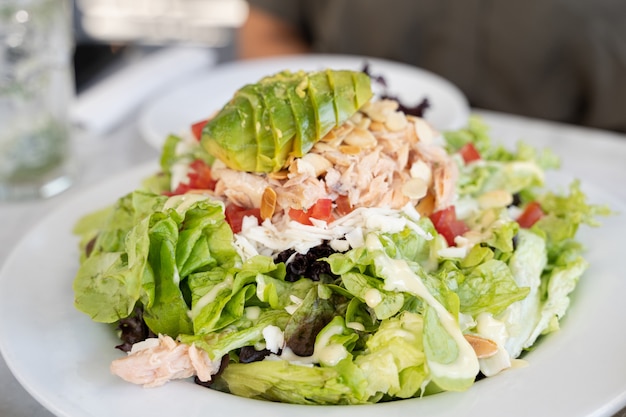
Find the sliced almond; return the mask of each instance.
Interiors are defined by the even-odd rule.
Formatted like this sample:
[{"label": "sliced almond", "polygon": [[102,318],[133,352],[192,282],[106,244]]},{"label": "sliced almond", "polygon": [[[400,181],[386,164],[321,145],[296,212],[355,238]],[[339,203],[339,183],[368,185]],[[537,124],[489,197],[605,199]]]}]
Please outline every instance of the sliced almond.
[{"label": "sliced almond", "polygon": [[268,176],[269,178],[277,180],[284,180],[288,178],[288,171],[286,170],[279,170],[281,171],[273,172],[269,173]]},{"label": "sliced almond", "polygon": [[331,142],[337,138],[337,136],[334,130],[330,130],[325,136],[320,139],[320,141],[325,142]]},{"label": "sliced almond", "polygon": [[306,161],[311,164],[315,173],[315,176],[318,177],[321,175],[326,173],[333,165],[330,161],[323,156],[319,154],[310,152],[303,156],[302,160]]},{"label": "sliced almond", "polygon": [[364,118],[364,114],[359,111],[358,111],[352,115],[349,120],[356,125],[359,125]]},{"label": "sliced almond", "polygon": [[276,208],[277,194],[275,190],[270,187],[266,187],[263,193],[261,201],[260,212],[261,219],[264,220],[272,217],[274,213]]},{"label": "sliced almond", "polygon": [[377,140],[371,132],[367,130],[359,128],[355,128],[344,138],[343,142],[347,145],[357,146],[362,149],[368,149],[373,147],[377,144]]},{"label": "sliced almond", "polygon": [[296,157],[293,153],[290,153],[287,158],[282,168],[284,169],[288,169],[292,164]]},{"label": "sliced almond", "polygon": [[414,118],[413,121],[415,128],[415,132],[419,140],[424,143],[429,144],[433,142],[435,137],[435,133],[430,125],[424,120],[420,118]]},{"label": "sliced almond", "polygon": [[411,199],[420,199],[426,196],[428,189],[428,184],[421,178],[411,178],[402,184],[402,193],[407,197]]},{"label": "sliced almond", "polygon": [[407,125],[407,120],[404,113],[396,111],[388,115],[388,116],[385,122],[385,125],[387,129],[393,132],[397,132],[403,130]]},{"label": "sliced almond", "polygon": [[340,145],[338,149],[342,153],[346,155],[357,155],[361,152],[361,148],[359,146],[349,145]]},{"label": "sliced almond", "polygon": [[420,200],[416,207],[416,209],[420,215],[420,216],[424,217],[428,217],[433,213],[435,205],[435,198],[433,192],[428,192],[425,197]]},{"label": "sliced almond", "polygon": [[337,150],[337,147],[321,141],[316,143],[315,144],[312,149],[311,152],[322,153],[328,152],[332,152]]},{"label": "sliced almond", "polygon": [[415,178],[419,178],[423,179],[429,186],[432,181],[432,170],[430,166],[422,160],[418,160],[411,165],[410,169],[410,173],[411,177]]},{"label": "sliced almond", "polygon": [[349,134],[352,132],[355,126],[351,123],[350,122],[346,122],[332,130],[335,134],[337,137],[342,138]]},{"label": "sliced almond", "polygon": [[374,121],[384,123],[387,119],[388,115],[397,110],[399,106],[398,102],[394,100],[378,100],[380,101],[369,102],[370,106],[365,106],[362,110]]},{"label": "sliced almond", "polygon": [[476,354],[477,358],[481,359],[490,357],[496,354],[498,350],[497,344],[493,341],[479,336],[466,334],[464,336],[474,350]]},{"label": "sliced almond", "polygon": [[369,129],[372,121],[370,118],[366,117],[362,117],[360,121],[356,124],[357,127],[363,129]]},{"label": "sliced almond", "polygon": [[372,121],[369,126],[369,130],[373,132],[380,132],[385,130],[385,126],[384,123],[377,121]]},{"label": "sliced almond", "polygon": [[477,198],[479,206],[483,209],[500,208],[506,207],[513,202],[513,197],[511,193],[505,190],[499,189],[501,190],[495,190],[484,193]]}]

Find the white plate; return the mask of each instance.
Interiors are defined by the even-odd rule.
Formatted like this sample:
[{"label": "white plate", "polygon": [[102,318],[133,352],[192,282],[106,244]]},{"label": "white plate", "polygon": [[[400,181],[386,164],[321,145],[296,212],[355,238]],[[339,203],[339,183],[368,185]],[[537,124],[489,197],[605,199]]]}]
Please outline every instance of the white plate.
[{"label": "white plate", "polygon": [[[156,417],[223,415],[265,417],[294,417],[339,416],[378,417],[382,415],[425,415],[438,417],[467,416],[495,417],[550,416],[588,417],[610,415],[626,403],[626,332],[622,323],[626,315],[626,283],[621,262],[624,255],[623,242],[626,231],[626,217],[621,214],[605,219],[601,229],[581,229],[581,238],[588,247],[587,258],[592,264],[576,291],[569,313],[562,322],[562,329],[544,339],[536,349],[527,355],[528,367],[509,371],[479,382],[466,392],[440,394],[429,397],[368,406],[298,406],[245,399],[209,390],[187,381],[176,381],[159,388],[147,389],[129,384],[110,374],[108,367],[111,360],[123,354],[113,348],[117,341],[110,326],[95,323],[73,308],[72,280],[77,269],[77,240],[70,232],[76,220],[89,211],[110,204],[155,170],[157,164],[150,164],[116,177],[82,194],[53,212],[22,239],[0,272],[0,349],[9,367],[21,384],[42,404],[58,416],[71,417],[134,417],[141,415]],[[622,213],[626,213],[626,206],[595,187],[585,186],[592,202],[608,204]],[[572,179],[567,174],[556,177],[562,185]]]},{"label": "white plate", "polygon": [[241,61],[220,65],[202,75],[191,79],[145,106],[139,117],[139,128],[145,140],[159,149],[168,134],[179,134],[189,128],[192,123],[206,118],[223,107],[238,89],[246,84],[255,82],[264,76],[286,69],[311,71],[325,68],[362,70],[364,63],[369,63],[371,74],[384,76],[390,93],[399,97],[404,104],[416,105],[426,96],[431,104],[424,117],[439,130],[457,129],[465,125],[469,115],[469,107],[465,97],[456,86],[439,76],[424,70],[401,63],[366,57],[335,55],[298,55],[293,56]]}]

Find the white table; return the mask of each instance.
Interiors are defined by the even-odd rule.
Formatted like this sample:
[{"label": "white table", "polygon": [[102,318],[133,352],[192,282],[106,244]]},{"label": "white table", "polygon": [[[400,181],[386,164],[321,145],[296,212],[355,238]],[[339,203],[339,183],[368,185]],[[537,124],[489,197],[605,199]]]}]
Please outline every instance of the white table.
[{"label": "white table", "polygon": [[[588,182],[611,191],[619,200],[626,201],[626,170],[624,166],[626,159],[626,135],[547,122],[496,113],[476,110],[491,127],[494,138],[510,143],[520,139],[537,146],[564,149],[559,153],[563,162],[563,169]],[[98,137],[80,133],[75,139],[75,152],[79,167],[79,175],[74,186],[63,194],[46,201],[36,201],[7,204],[0,202],[0,217],[2,224],[0,231],[0,266],[23,234],[49,212],[69,199],[117,172],[121,172],[144,162],[156,160],[158,152],[141,139],[135,120],[131,117],[112,133]],[[4,360],[0,360],[0,417],[52,417],[51,413],[38,404],[18,383],[7,368]],[[626,408],[614,416],[626,417]]]}]

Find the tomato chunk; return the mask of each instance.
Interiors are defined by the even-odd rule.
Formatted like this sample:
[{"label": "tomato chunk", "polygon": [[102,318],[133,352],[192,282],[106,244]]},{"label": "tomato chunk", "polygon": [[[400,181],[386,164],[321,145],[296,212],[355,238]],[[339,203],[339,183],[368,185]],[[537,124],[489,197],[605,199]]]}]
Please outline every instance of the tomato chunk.
[{"label": "tomato chunk", "polygon": [[192,133],[197,140],[201,140],[202,132],[204,127],[207,123],[209,119],[205,119],[192,124],[191,129]]},{"label": "tomato chunk", "polygon": [[466,164],[481,159],[481,155],[480,154],[474,145],[471,142],[466,144],[459,150],[459,152],[463,159]]},{"label": "tomato chunk", "polygon": [[332,199],[319,199],[309,210],[310,217],[313,218],[325,221],[329,223],[333,220],[332,211]]},{"label": "tomato chunk", "polygon": [[216,181],[211,177],[211,169],[204,161],[197,159],[190,164],[190,169],[187,175],[188,179],[186,183],[181,182],[174,191],[165,193],[163,194],[171,196],[184,194],[192,190],[215,190]]},{"label": "tomato chunk", "polygon": [[190,165],[191,170],[188,174],[189,182],[189,186],[193,189],[208,189],[213,190],[215,189],[216,181],[212,178],[211,173],[211,168],[202,160],[198,159],[193,161]]},{"label": "tomato chunk", "polygon": [[454,206],[450,206],[444,209],[432,213],[429,217],[438,233],[444,237],[449,246],[455,245],[454,239],[468,231],[469,227],[461,220],[457,219],[455,208]]},{"label": "tomato chunk", "polygon": [[307,212],[303,210],[290,208],[288,212],[288,214],[291,219],[296,221],[302,224],[308,225],[312,225],[312,224],[309,218],[310,217],[308,213]]},{"label": "tomato chunk", "polygon": [[342,216],[346,215],[353,211],[354,209],[349,200],[349,197],[345,195],[339,195],[335,201],[336,206],[336,210],[339,215]]},{"label": "tomato chunk", "polygon": [[517,219],[518,224],[523,228],[530,228],[540,219],[545,215],[539,203],[535,201],[528,204],[524,209],[522,213]]},{"label": "tomato chunk", "polygon": [[288,214],[290,218],[300,223],[307,225],[312,225],[311,218],[325,221],[328,223],[332,222],[334,218],[332,214],[332,199],[319,199],[316,203],[307,210],[293,209],[289,209]]},{"label": "tomato chunk", "polygon": [[231,203],[225,206],[225,220],[230,226],[233,233],[237,233],[241,232],[242,228],[243,218],[249,216],[256,217],[259,222],[261,222],[260,208],[251,208],[247,209]]}]

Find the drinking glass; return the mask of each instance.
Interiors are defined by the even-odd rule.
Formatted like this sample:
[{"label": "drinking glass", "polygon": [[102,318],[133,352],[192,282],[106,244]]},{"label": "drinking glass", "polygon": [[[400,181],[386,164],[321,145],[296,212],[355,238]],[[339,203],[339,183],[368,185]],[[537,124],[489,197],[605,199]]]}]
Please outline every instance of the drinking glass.
[{"label": "drinking glass", "polygon": [[67,189],[72,184],[71,131],[69,120],[69,107],[74,97],[72,9],[70,0],[0,0],[0,201],[53,196]]}]

